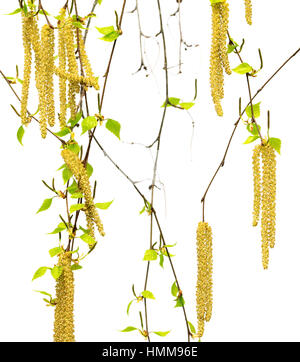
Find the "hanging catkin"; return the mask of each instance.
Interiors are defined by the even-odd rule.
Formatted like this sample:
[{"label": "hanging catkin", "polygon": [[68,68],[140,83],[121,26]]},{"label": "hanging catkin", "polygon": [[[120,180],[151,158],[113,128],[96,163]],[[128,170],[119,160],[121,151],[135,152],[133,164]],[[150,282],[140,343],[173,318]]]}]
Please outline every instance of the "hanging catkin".
[{"label": "hanging catkin", "polygon": [[[276,212],[276,158],[274,149],[268,143],[263,145],[259,145],[254,148],[253,155],[253,167],[254,191],[253,227],[257,225],[259,218],[260,206],[261,204],[261,231],[262,253],[262,262],[264,270],[268,268],[269,260],[269,248],[273,248],[275,245],[275,234]],[[260,156],[262,160],[262,176],[261,178],[260,165]]]},{"label": "hanging catkin", "polygon": [[[66,9],[62,8],[60,12],[60,19],[58,23],[58,50],[59,66],[58,68],[59,72],[64,73],[66,72],[66,57],[65,38],[64,33],[65,35],[65,23]],[[66,78],[62,77],[59,77],[59,88],[60,110],[59,114],[60,128],[63,129],[66,125],[67,100],[66,97]]]},{"label": "hanging catkin", "polygon": [[98,213],[95,206],[91,189],[91,186],[89,181],[89,177],[85,168],[83,164],[75,153],[67,149],[64,149],[61,154],[67,166],[73,174],[77,181],[79,189],[83,193],[85,200],[86,213],[87,217],[87,222],[91,222],[91,219],[97,227],[100,235],[105,236],[102,223]]},{"label": "hanging catkin", "polygon": [[221,100],[224,96],[224,76],[223,69],[227,74],[231,74],[231,69],[229,63],[226,43],[229,19],[229,7],[226,0],[221,2],[211,4],[212,10],[212,37],[210,61],[210,78],[211,94],[215,107],[216,111],[219,116],[223,116],[223,112],[221,104]]},{"label": "hanging catkin", "polygon": [[245,16],[246,20],[249,25],[252,25],[252,5],[251,0],[244,0],[245,4]]},{"label": "hanging catkin", "polygon": [[197,273],[196,296],[197,322],[198,320],[198,333],[199,337],[202,337],[204,332],[204,327],[205,321],[207,322],[211,319],[212,311],[212,288],[213,284],[212,277],[212,271],[213,267],[212,260],[212,231],[210,226],[205,222],[199,222],[197,230],[197,253],[198,269]]},{"label": "hanging catkin", "polygon": [[67,252],[63,252],[63,253],[59,255],[59,259],[58,266],[62,267],[62,272],[58,279],[56,283],[56,304],[55,309],[54,332],[54,342],[75,342],[74,331],[74,279],[73,272],[71,268],[71,253]]},{"label": "hanging catkin", "polygon": [[29,118],[27,116],[27,108],[29,92],[30,80],[31,72],[32,56],[31,41],[30,37],[32,25],[32,17],[25,16],[22,11],[22,22],[23,36],[24,58],[24,71],[22,87],[21,106],[21,112],[20,110],[21,120],[22,124],[25,124],[29,122]]},{"label": "hanging catkin", "polygon": [[48,124],[52,127],[55,123],[55,115],[54,92],[53,76],[54,74],[54,31],[47,23],[42,27],[41,34],[41,48],[42,58],[44,62],[43,67],[45,81],[44,88],[45,86],[46,108],[46,112]]}]

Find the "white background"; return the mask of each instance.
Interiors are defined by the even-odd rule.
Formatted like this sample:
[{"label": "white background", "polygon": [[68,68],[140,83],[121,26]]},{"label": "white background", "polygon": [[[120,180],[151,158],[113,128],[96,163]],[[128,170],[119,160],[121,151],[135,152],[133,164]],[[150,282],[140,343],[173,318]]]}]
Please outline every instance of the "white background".
[{"label": "white background", "polygon": [[[256,100],[261,102],[262,115],[259,121],[265,130],[267,109],[271,111],[271,136],[282,138],[282,155],[278,157],[277,244],[270,254],[270,270],[264,271],[261,266],[260,229],[252,227],[252,181],[251,158],[253,145],[242,145],[248,134],[241,122],[235,136],[224,167],[217,177],[206,199],[206,220],[212,225],[214,249],[214,303],[212,320],[206,326],[203,341],[299,341],[300,305],[299,278],[300,273],[299,214],[299,116],[298,112],[300,55],[297,55],[267,87]],[[221,159],[238,114],[238,97],[242,97],[244,106],[248,100],[245,77],[235,74],[226,78],[224,118],[217,117],[211,101],[209,88],[210,10],[209,1],[184,0],[182,4],[182,21],[184,40],[200,46],[184,51],[182,75],[178,75],[178,19],[169,15],[176,10],[176,0],[161,0],[166,33],[170,71],[170,95],[190,102],[194,96],[194,79],[198,78],[198,99],[189,116],[185,111],[168,108],[159,162],[160,191],[156,191],[156,205],[168,245],[178,242],[173,250],[175,268],[185,297],[188,319],[196,325],[195,304],[196,261],[195,254],[195,236],[197,224],[201,218],[201,196]],[[47,234],[59,223],[58,212],[64,212],[64,202],[55,199],[49,211],[35,215],[44,199],[52,196],[42,184],[42,179],[50,182],[55,175],[57,187],[63,188],[61,173],[56,171],[62,163],[59,143],[50,135],[43,141],[34,122],[26,129],[23,148],[17,141],[16,134],[20,121],[9,105],[19,108],[18,102],[2,79],[0,85],[1,119],[0,145],[1,149],[1,184],[0,341],[52,341],[53,309],[45,307],[42,297],[34,289],[54,292],[55,281],[49,274],[31,283],[32,275],[39,266],[52,266],[55,261],[48,254],[49,249],[57,246],[57,237]],[[90,159],[98,184],[97,203],[115,199],[109,210],[101,212],[106,234],[93,254],[82,263],[83,269],[76,272],[75,312],[77,341],[127,341],[144,340],[136,332],[120,334],[119,330],[129,325],[139,326],[138,310],[144,305],[133,305],[129,318],[126,314],[127,303],[132,299],[131,284],[135,284],[137,293],[143,291],[146,263],[142,259],[149,242],[149,216],[138,214],[144,204],[131,185],[93,145]],[[126,144],[131,141],[149,145],[156,137],[161,118],[164,98],[164,81],[162,48],[153,37],[144,41],[148,71],[132,75],[139,68],[139,43],[136,13],[127,13],[135,7],[135,0],[129,0],[123,22],[123,35],[118,42],[103,108],[104,116],[118,120],[122,124],[121,142],[104,128],[96,130],[98,137],[111,156],[139,185],[148,196],[153,163],[151,153],[142,146]],[[230,1],[230,34],[237,42],[246,39],[242,57],[255,68],[259,67],[258,48],[262,49],[264,68],[251,83],[253,94],[282,62],[299,47],[299,1],[291,0],[285,5],[280,1],[253,1],[253,27],[245,23],[243,1]],[[170,288],[174,280],[167,259],[163,271],[156,262],[152,262],[148,287],[157,298],[149,303],[149,328],[153,331],[172,330],[164,341],[186,341],[186,333],[182,310],[175,308]],[[100,40],[95,26],[108,26],[114,24],[114,10],[121,11],[122,0],[103,0],[103,5],[96,10],[97,18],[93,20],[87,43],[88,50],[95,71],[102,79],[112,45]],[[3,16],[1,20],[1,44],[0,69],[8,76],[14,76],[16,63],[22,72],[23,57],[20,16]],[[141,19],[144,34],[153,36],[160,30],[156,0],[140,0]],[[65,1],[44,1],[45,9],[55,16]],[[17,1],[1,1],[1,14],[9,13],[17,7]],[[78,1],[80,15],[86,15],[90,10],[92,1]],[[89,91],[91,113],[96,112],[96,93]],[[37,106],[33,87],[30,108],[33,112]],[[233,68],[239,63],[233,53],[229,58]],[[161,341],[161,337],[153,336],[152,341]],[[15,88],[20,95],[21,88],[18,84]],[[191,116],[195,125],[193,130]]]}]

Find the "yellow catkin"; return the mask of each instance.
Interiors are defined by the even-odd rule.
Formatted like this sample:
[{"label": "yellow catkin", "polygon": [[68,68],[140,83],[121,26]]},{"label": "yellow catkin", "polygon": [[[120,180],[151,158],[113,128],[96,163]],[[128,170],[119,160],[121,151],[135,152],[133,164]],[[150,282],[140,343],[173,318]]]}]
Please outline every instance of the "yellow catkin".
[{"label": "yellow catkin", "polygon": [[40,120],[39,118],[41,133],[42,137],[45,138],[47,133],[47,107],[46,88],[45,84],[46,84],[45,70],[46,62],[45,54],[41,50],[41,39],[37,21],[36,17],[33,18],[32,26],[31,39],[32,45],[35,55],[35,71],[36,87],[38,91],[39,99],[39,108]]},{"label": "yellow catkin", "polygon": [[67,252],[63,252],[63,253],[59,255],[59,259],[58,266],[62,267],[62,272],[57,280],[56,285],[56,305],[55,309],[54,332],[54,342],[75,342],[74,329],[74,279],[73,272],[71,268],[71,253]]},{"label": "yellow catkin", "polygon": [[[65,31],[64,36],[68,63],[68,67],[69,73],[75,77],[79,77],[78,68],[75,52],[76,48],[74,35],[75,29],[72,22],[72,18],[68,18],[65,24]],[[68,98],[69,105],[72,119],[75,119],[76,115],[77,106],[76,105],[76,93],[78,93],[80,88],[78,83],[70,81],[69,83]]]},{"label": "yellow catkin", "polygon": [[47,23],[42,27],[41,34],[41,46],[42,58],[44,61],[44,65],[43,69],[45,78],[45,85],[46,107],[46,111],[48,124],[52,127],[55,123],[55,115],[54,92],[53,76],[54,74],[54,31]]},{"label": "yellow catkin", "polygon": [[252,5],[251,0],[244,0],[245,4],[245,16],[246,20],[249,25],[252,25]]},{"label": "yellow catkin", "polygon": [[85,49],[84,38],[83,40],[82,32],[79,28],[78,30],[78,40],[80,52],[81,61],[86,74],[87,79],[89,84],[95,88],[97,90],[99,90],[98,80],[94,75],[93,71]]},{"label": "yellow catkin", "polygon": [[253,171],[254,194],[253,207],[253,219],[252,224],[253,226],[257,226],[259,219],[260,214],[261,194],[261,172],[260,163],[261,147],[262,146],[258,145],[254,147],[252,159]]},{"label": "yellow catkin", "polygon": [[212,290],[213,285],[212,276],[213,267],[212,260],[212,232],[211,228],[207,223],[203,222],[199,222],[197,230],[197,259],[198,265],[197,271],[196,298],[196,304],[198,327],[198,333],[199,337],[202,337],[204,330],[204,324],[211,319],[212,311],[212,301],[213,303]]},{"label": "yellow catkin", "polygon": [[269,247],[273,248],[275,244],[275,233],[276,211],[276,158],[274,149],[268,144],[261,147],[262,161],[263,168],[262,183],[262,208],[261,227],[262,249],[262,256],[263,268],[266,269],[268,268],[269,255]]},{"label": "yellow catkin", "polygon": [[223,116],[223,112],[221,104],[221,100],[224,96],[224,75],[223,73],[224,69],[227,74],[231,74],[231,69],[229,63],[226,44],[229,19],[229,7],[226,0],[223,2],[212,4],[212,37],[210,61],[210,78],[211,94],[215,107],[216,111],[219,116]]},{"label": "yellow catkin", "polygon": [[22,11],[22,22],[23,36],[24,58],[24,71],[22,87],[21,105],[21,109],[20,113],[21,117],[21,122],[26,125],[29,121],[29,118],[27,116],[27,108],[29,92],[30,80],[31,72],[32,56],[31,41],[30,37],[32,25],[32,17],[26,17]]},{"label": "yellow catkin", "polygon": [[[58,51],[59,65],[58,70],[62,73],[66,73],[66,57],[65,36],[64,38],[65,30],[65,23],[66,9],[62,8],[60,12],[60,19],[58,23]],[[63,129],[66,125],[67,102],[66,95],[66,78],[62,77],[59,77],[59,90],[60,110],[59,114],[60,128]]]},{"label": "yellow catkin", "polygon": [[75,153],[67,149],[64,149],[61,154],[66,164],[78,182],[78,186],[80,190],[83,194],[85,199],[86,215],[88,215],[89,220],[87,222],[93,221],[99,231],[100,235],[104,236],[105,235],[102,223],[98,213],[95,206],[91,189],[91,186],[89,181],[89,177],[85,168],[83,164]]}]

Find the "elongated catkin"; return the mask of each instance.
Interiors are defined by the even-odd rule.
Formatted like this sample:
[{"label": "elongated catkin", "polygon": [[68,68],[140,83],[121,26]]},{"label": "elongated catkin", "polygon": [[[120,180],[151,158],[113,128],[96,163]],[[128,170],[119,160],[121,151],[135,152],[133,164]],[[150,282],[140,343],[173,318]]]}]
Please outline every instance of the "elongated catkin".
[{"label": "elongated catkin", "polygon": [[252,25],[252,5],[251,0],[244,0],[245,6],[245,16],[246,20],[249,25]]}]

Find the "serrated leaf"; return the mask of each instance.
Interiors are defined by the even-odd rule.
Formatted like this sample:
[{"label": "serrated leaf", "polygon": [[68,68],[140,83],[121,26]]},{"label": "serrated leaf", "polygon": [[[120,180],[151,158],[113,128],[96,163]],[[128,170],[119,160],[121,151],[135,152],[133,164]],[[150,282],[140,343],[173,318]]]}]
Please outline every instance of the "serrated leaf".
[{"label": "serrated leaf", "polygon": [[24,127],[22,126],[20,126],[17,132],[17,138],[20,144],[23,146],[22,140],[25,132],[24,129]]},{"label": "serrated leaf", "polygon": [[[260,106],[261,102],[260,102],[256,104],[253,104],[253,108],[254,118],[258,118],[260,115]],[[252,109],[250,104],[246,109],[246,113],[249,118],[252,118]]]},{"label": "serrated leaf", "polygon": [[175,308],[184,306],[185,302],[184,298],[181,296],[176,300],[176,303]]},{"label": "serrated leaf", "polygon": [[178,105],[181,106],[183,109],[188,110],[194,106],[196,104],[192,102],[183,102]]},{"label": "serrated leaf", "polygon": [[111,132],[119,139],[120,139],[120,131],[121,127],[120,123],[114,120],[110,119],[108,119],[105,125],[107,129]]},{"label": "serrated leaf", "polygon": [[85,206],[85,204],[73,204],[75,205],[71,205],[70,208],[70,212],[71,214],[76,211],[83,209]]},{"label": "serrated leaf", "polygon": [[258,130],[259,128],[259,131],[261,128],[258,124],[258,128],[257,130],[257,127],[255,123],[252,123],[247,125],[247,129],[252,135],[257,136],[259,135]]},{"label": "serrated leaf", "polygon": [[161,332],[163,331],[158,331],[156,332],[152,332],[155,334],[159,336],[164,337],[172,331]]},{"label": "serrated leaf", "polygon": [[56,247],[49,250],[49,252],[50,256],[53,257],[62,252],[62,251],[61,247]]},{"label": "serrated leaf", "polygon": [[97,117],[91,116],[87,116],[89,117],[84,118],[81,124],[82,129],[82,133],[80,134],[83,134],[89,130],[93,129],[97,126],[98,122],[96,118]]},{"label": "serrated leaf", "polygon": [[63,267],[61,266],[54,266],[51,270],[51,274],[56,281],[62,273],[63,269]]},{"label": "serrated leaf", "polygon": [[188,324],[190,328],[190,331],[194,334],[196,334],[196,330],[194,326],[191,322],[188,321]]},{"label": "serrated leaf", "polygon": [[68,191],[71,195],[78,192],[79,191],[78,186],[75,180],[74,179],[72,185],[67,188]]},{"label": "serrated leaf", "polygon": [[144,298],[151,299],[155,299],[155,298],[152,292],[146,290],[141,293],[141,294]]},{"label": "serrated leaf", "polygon": [[111,200],[113,201],[102,203],[96,203],[95,206],[96,208],[104,210],[108,209],[113,202],[115,200]]},{"label": "serrated leaf", "polygon": [[67,184],[67,182],[73,175],[70,169],[66,166],[65,166],[62,173],[62,177],[65,185],[66,182]]},{"label": "serrated leaf", "polygon": [[119,31],[115,31],[115,30],[105,35],[101,38],[100,39],[104,41],[111,42],[115,41],[120,35]]},{"label": "serrated leaf", "polygon": [[43,276],[46,272],[48,268],[49,267],[40,267],[34,274],[33,279],[32,277],[32,281],[38,278]]},{"label": "serrated leaf", "polygon": [[137,328],[130,326],[126,327],[125,329],[121,330],[121,332],[130,332],[136,330],[137,330]]},{"label": "serrated leaf", "polygon": [[172,295],[175,297],[177,297],[178,292],[178,288],[176,283],[175,281],[172,285],[171,290]]},{"label": "serrated leaf", "polygon": [[36,212],[38,213],[46,210],[50,208],[52,203],[52,198],[48,199],[46,199],[44,200],[42,205],[38,211]]},{"label": "serrated leaf", "polygon": [[66,227],[64,223],[63,222],[61,223],[51,232],[47,234],[59,234],[57,233],[61,232],[66,229]]},{"label": "serrated leaf", "polygon": [[67,127],[63,128],[61,131],[54,133],[54,134],[59,137],[63,137],[71,133],[71,130]]},{"label": "serrated leaf", "polygon": [[80,236],[81,241],[82,240],[86,243],[90,245],[94,245],[96,242],[96,241],[93,237],[86,233]]},{"label": "serrated leaf", "polygon": [[237,66],[238,67],[231,69],[235,72],[239,74],[244,74],[252,72],[253,68],[247,63],[243,63],[239,65]]},{"label": "serrated leaf", "polygon": [[114,31],[114,29],[115,31],[114,26],[109,26],[107,27],[100,27],[102,28],[96,27],[96,28],[101,34],[106,35]]},{"label": "serrated leaf", "polygon": [[145,252],[143,260],[148,261],[153,261],[157,259],[157,254],[155,250],[149,249],[150,250],[146,250],[146,252]]},{"label": "serrated leaf", "polygon": [[253,142],[259,138],[259,136],[249,136],[244,143],[244,144],[248,144]]},{"label": "serrated leaf", "polygon": [[74,264],[71,266],[71,270],[77,270],[82,269],[82,266],[78,264],[74,263],[76,264]]},{"label": "serrated leaf", "polygon": [[281,140],[277,138],[269,138],[269,140],[268,141],[272,148],[274,148],[274,150],[280,154],[281,150]]},{"label": "serrated leaf", "polygon": [[78,143],[74,142],[73,143],[69,143],[67,146],[67,149],[71,150],[73,152],[78,155],[81,149],[81,148]]}]

